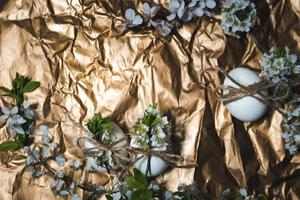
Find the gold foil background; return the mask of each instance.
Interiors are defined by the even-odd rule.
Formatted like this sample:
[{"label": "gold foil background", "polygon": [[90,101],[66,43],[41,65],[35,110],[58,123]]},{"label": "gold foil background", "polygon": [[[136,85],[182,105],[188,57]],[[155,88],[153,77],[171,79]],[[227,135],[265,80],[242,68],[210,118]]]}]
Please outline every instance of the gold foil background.
[{"label": "gold foil background", "polygon": [[[47,124],[56,142],[60,142],[67,158],[82,157],[80,151],[71,144],[72,137],[82,135],[82,126],[97,112],[110,116],[126,133],[148,105],[157,102],[161,112],[167,114],[176,126],[173,137],[176,147],[187,162],[197,161],[198,165],[195,169],[171,169],[158,178],[167,188],[175,189],[178,184],[196,182],[200,188],[206,188],[217,200],[220,192],[228,188],[247,187],[262,192],[277,178],[295,173],[300,167],[300,155],[292,157],[286,156],[281,136],[280,124],[283,117],[278,113],[270,110],[264,118],[254,123],[243,123],[232,118],[224,105],[216,99],[210,87],[200,87],[199,72],[210,67],[221,67],[228,70],[241,65],[247,65],[253,69],[258,69],[262,53],[251,36],[234,39],[224,35],[218,21],[202,19],[192,23],[188,23],[178,30],[178,34],[167,40],[160,39],[151,31],[130,32],[122,36],[117,30],[118,25],[111,16],[121,16],[128,7],[136,6],[141,10],[141,1],[122,1],[112,0],[108,1],[82,0],[0,0],[0,85],[10,86],[16,72],[29,76],[42,83],[40,88],[27,96],[30,102],[38,103],[38,124]],[[276,45],[287,46],[300,56],[300,0],[255,0],[258,12],[257,27],[255,31],[257,43],[268,48]],[[0,164],[0,200],[25,200],[56,199],[49,186],[50,178],[46,176],[39,179],[33,179],[30,173],[26,172],[24,159],[16,152],[11,161]],[[300,179],[279,185],[281,199],[300,199]],[[74,173],[74,177],[78,180],[104,184],[109,183],[107,174],[89,174],[82,170]],[[219,73],[211,71],[215,85],[220,85],[223,79]],[[3,123],[1,122],[0,139],[5,140],[8,136]],[[1,97],[1,105],[9,103],[9,99]],[[8,156],[1,154],[1,160]],[[167,7],[168,1],[162,1]]]}]

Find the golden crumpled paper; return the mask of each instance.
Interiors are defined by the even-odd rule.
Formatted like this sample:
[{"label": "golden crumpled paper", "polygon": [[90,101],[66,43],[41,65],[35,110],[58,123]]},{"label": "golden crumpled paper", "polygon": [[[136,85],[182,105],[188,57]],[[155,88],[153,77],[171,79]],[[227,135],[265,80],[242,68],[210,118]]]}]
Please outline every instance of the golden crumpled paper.
[{"label": "golden crumpled paper", "polygon": [[[13,1],[4,0],[0,1],[0,85],[10,86],[16,72],[29,76],[41,83],[41,87],[36,91],[26,96],[31,103],[38,103],[38,124],[47,124],[55,140],[65,147],[65,155],[68,159],[80,156],[80,150],[72,145],[72,138],[83,134],[82,126],[97,112],[110,117],[126,132],[132,127],[139,115],[149,104],[157,102],[161,112],[166,114],[175,124],[173,135],[175,148],[179,149],[186,162],[196,161],[198,165],[195,169],[170,169],[157,179],[172,191],[181,183],[191,183],[195,181],[200,189],[205,187],[217,200],[224,189],[246,187],[257,192],[264,192],[277,178],[299,173],[300,163],[300,155],[291,157],[286,154],[281,136],[281,126],[282,116],[277,112],[270,110],[265,117],[255,123],[243,123],[231,117],[223,103],[218,101],[210,87],[201,87],[200,71],[213,67],[221,67],[228,70],[241,65],[247,65],[251,68],[259,70],[259,61],[262,54],[259,46],[270,48],[276,45],[287,46],[295,53],[300,55],[300,0],[255,0],[258,15],[255,32],[256,44],[252,35],[236,39],[224,35],[218,21],[203,18],[191,23],[186,24],[178,30],[179,34],[167,40],[159,39],[152,31],[132,32],[120,36],[112,16],[121,16],[129,6],[141,8],[141,1],[128,0],[124,1],[107,0],[17,0]],[[34,180],[26,170],[23,157],[15,154],[9,161],[0,165],[0,200],[25,200],[56,199],[49,186],[50,177],[46,176]],[[295,200],[300,198],[300,180],[295,179],[277,186],[281,199],[291,199]],[[105,174],[90,174],[82,170],[74,173],[75,179],[100,184],[109,184],[109,176]],[[220,85],[224,77],[216,72],[209,72],[215,84]],[[0,138],[3,142],[8,136],[3,122],[0,131]],[[1,97],[0,105],[7,104],[8,98]],[[169,1],[160,1],[167,6]]]}]

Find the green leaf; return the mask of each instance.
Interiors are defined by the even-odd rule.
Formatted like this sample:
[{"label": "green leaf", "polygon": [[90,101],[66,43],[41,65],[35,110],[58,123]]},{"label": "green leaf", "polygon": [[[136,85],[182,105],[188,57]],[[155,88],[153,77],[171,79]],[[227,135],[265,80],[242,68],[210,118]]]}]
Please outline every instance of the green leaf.
[{"label": "green leaf", "polygon": [[145,186],[135,179],[135,177],[131,176],[126,178],[126,183],[130,188],[139,190],[144,189],[145,189]]},{"label": "green leaf", "polygon": [[16,101],[17,106],[19,106],[23,103],[24,99],[24,97],[21,93],[21,95],[14,95],[15,103]]},{"label": "green leaf", "polygon": [[153,192],[149,190],[144,190],[146,191],[142,192],[141,196],[140,194],[140,199],[143,200],[152,200],[152,198]]},{"label": "green leaf", "polygon": [[3,92],[9,93],[11,91],[7,88],[2,86],[0,86],[0,90],[5,91]]},{"label": "green leaf", "polygon": [[283,48],[279,47],[278,46],[275,50],[275,54],[277,58],[284,56],[285,51],[284,50]]},{"label": "green leaf", "polygon": [[259,194],[257,198],[259,200],[267,200],[269,198],[264,194]]},{"label": "green leaf", "polygon": [[148,183],[147,179],[143,173],[138,170],[138,169],[135,168],[133,169],[135,180],[141,184],[146,190],[148,187]]},{"label": "green leaf", "polygon": [[21,144],[19,142],[13,141],[6,141],[0,144],[0,151],[8,151],[15,150],[21,147]]},{"label": "green leaf", "polygon": [[27,82],[23,88],[22,91],[22,93],[27,93],[31,92],[35,90],[40,86],[40,82],[34,81],[29,81],[31,82]]},{"label": "green leaf", "polygon": [[106,194],[105,196],[107,200],[113,200],[113,197],[110,195]]},{"label": "green leaf", "polygon": [[141,189],[143,190],[137,190],[133,192],[130,198],[130,200],[143,200],[140,198],[142,194],[145,190]]},{"label": "green leaf", "polygon": [[103,129],[109,131],[107,132],[112,132],[113,130],[113,126],[111,124],[105,123],[100,126],[103,128]]},{"label": "green leaf", "polygon": [[15,98],[16,96],[13,92],[9,91],[8,93],[1,95],[4,96],[9,96]]}]

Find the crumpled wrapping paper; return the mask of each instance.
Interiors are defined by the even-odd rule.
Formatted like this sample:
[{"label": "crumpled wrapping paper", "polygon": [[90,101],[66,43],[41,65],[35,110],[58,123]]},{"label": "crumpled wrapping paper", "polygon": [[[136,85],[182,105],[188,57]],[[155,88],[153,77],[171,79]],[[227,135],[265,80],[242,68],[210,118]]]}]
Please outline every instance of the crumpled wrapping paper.
[{"label": "crumpled wrapping paper", "polygon": [[[211,89],[200,85],[199,71],[213,67],[221,67],[229,70],[237,66],[244,65],[259,70],[259,61],[262,54],[251,35],[237,39],[225,36],[218,22],[202,19],[186,24],[178,31],[180,36],[173,36],[168,40],[158,39],[152,31],[134,33],[130,32],[122,36],[116,29],[117,24],[108,14],[119,16],[129,7],[137,4],[141,8],[141,1],[124,1],[120,9],[120,1],[82,0],[18,0],[12,1],[2,0],[0,4],[0,85],[10,86],[16,72],[29,76],[41,83],[41,88],[27,96],[30,102],[38,103],[38,124],[47,124],[53,137],[65,148],[65,157],[70,158],[80,157],[80,151],[71,144],[72,137],[84,134],[82,126],[97,112],[110,117],[126,132],[132,127],[139,115],[149,104],[157,102],[161,112],[166,114],[174,123],[173,140],[176,147],[187,162],[197,161],[198,166],[194,169],[170,169],[157,179],[168,188],[174,190],[178,184],[196,182],[200,188],[205,188],[218,200],[220,192],[228,188],[247,187],[258,192],[262,192],[279,177],[294,174],[300,167],[300,155],[292,157],[286,155],[281,137],[281,126],[282,116],[277,112],[270,110],[265,117],[254,123],[243,123],[231,117],[225,106],[217,100]],[[258,43],[268,48],[276,45],[287,46],[300,56],[300,0],[271,1],[259,0],[255,2],[258,12],[256,36]],[[30,173],[26,172],[24,160],[19,153],[15,153],[8,162],[0,164],[0,200],[25,200],[56,199],[49,186],[50,178],[46,176],[39,179],[33,179]],[[300,199],[300,180],[294,180],[279,185],[279,191],[282,199]],[[74,173],[75,179],[104,185],[109,183],[108,174],[90,174],[82,170]],[[220,85],[224,77],[216,72],[210,72],[216,85]],[[1,141],[8,139],[6,130],[2,122],[0,132]],[[1,97],[1,105],[6,104],[9,99]],[[166,6],[169,1],[162,1]],[[4,160],[6,155],[0,155]]]}]

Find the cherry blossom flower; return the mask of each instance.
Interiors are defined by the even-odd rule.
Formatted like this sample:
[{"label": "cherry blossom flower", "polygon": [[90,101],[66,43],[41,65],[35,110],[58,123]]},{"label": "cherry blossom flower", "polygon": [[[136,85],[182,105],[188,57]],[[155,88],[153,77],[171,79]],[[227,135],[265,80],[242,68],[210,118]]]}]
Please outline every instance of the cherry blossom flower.
[{"label": "cherry blossom flower", "polygon": [[138,26],[143,23],[143,19],[140,15],[136,14],[136,12],[131,8],[130,8],[125,11],[126,25],[127,28],[132,28]]},{"label": "cherry blossom flower", "polygon": [[156,106],[150,105],[144,112],[141,118],[140,117],[134,126],[131,131],[130,137],[130,146],[134,148],[138,148],[147,149],[151,148],[160,151],[166,151],[166,140],[169,133],[170,125],[166,117],[161,117],[159,113],[156,109]]},{"label": "cherry blossom flower", "polygon": [[300,66],[297,61],[297,56],[293,54],[291,54],[289,49],[286,46],[284,49],[278,48],[273,48],[268,52],[263,54],[260,65],[261,65],[262,70],[260,74],[261,77],[269,80],[273,82],[273,83],[284,82],[288,83],[290,79],[289,76],[296,74],[300,74],[299,70]]},{"label": "cherry blossom flower", "polygon": [[254,17],[256,16],[256,12],[255,5],[249,1],[247,0],[225,0],[223,4],[223,7],[221,15],[222,19],[221,20],[221,26],[226,34],[231,35],[237,37],[239,37],[238,33],[241,32],[249,32],[251,27],[253,23]]}]

